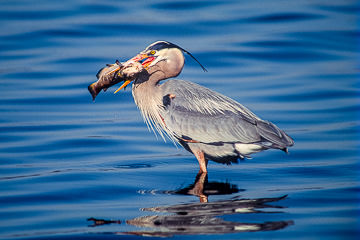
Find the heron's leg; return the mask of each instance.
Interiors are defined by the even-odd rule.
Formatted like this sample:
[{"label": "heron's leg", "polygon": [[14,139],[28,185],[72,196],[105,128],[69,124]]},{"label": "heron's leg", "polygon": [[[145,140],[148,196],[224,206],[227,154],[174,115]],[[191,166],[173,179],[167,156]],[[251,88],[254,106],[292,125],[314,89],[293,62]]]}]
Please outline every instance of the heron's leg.
[{"label": "heron's leg", "polygon": [[207,173],[207,167],[208,161],[209,160],[205,159],[204,153],[200,150],[197,150],[193,151],[193,153],[197,159],[199,163],[200,171],[199,169],[199,174],[202,173]]}]

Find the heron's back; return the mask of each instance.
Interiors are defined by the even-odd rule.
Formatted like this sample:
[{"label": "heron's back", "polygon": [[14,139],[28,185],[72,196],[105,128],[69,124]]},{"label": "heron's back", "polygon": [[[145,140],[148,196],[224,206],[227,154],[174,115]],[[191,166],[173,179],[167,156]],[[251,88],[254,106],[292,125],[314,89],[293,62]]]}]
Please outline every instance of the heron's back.
[{"label": "heron's back", "polygon": [[[263,121],[248,109],[239,103],[223,95],[191,82],[180,80],[169,80],[159,86],[161,90],[163,98],[163,105],[160,113],[167,129],[168,134],[179,140],[192,145],[196,143],[210,145],[207,147],[214,146],[223,147],[227,149],[228,154],[237,152],[236,144],[254,144],[262,147],[255,151],[271,148],[285,149],[289,146],[293,146],[293,140],[283,131],[273,124],[267,121]],[[217,152],[222,152],[218,147]],[[234,147],[229,148],[229,144]]]}]

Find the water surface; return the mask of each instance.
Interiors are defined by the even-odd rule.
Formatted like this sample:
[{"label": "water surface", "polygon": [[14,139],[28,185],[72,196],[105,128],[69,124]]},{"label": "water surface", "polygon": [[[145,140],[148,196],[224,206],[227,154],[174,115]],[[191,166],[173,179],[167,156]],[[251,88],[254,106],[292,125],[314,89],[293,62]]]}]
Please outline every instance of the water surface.
[{"label": "water surface", "polygon": [[[358,157],[359,117],[358,40],[357,15],[359,7],[356,1],[198,1],[74,1],[19,1],[0,2],[0,172],[0,238],[5,239],[132,239],[166,237],[182,239],[356,239],[359,234],[359,208]],[[296,142],[287,155],[280,151],[268,151],[257,154],[251,159],[229,166],[210,162],[208,177],[196,177],[198,166],[195,158],[180,147],[175,147],[169,140],[165,143],[148,131],[134,103],[129,89],[114,95],[115,87],[97,97],[93,103],[86,87],[94,81],[96,72],[107,63],[127,60],[156,40],[169,40],[192,52],[209,70],[205,74],[191,58],[186,58],[186,65],[179,78],[198,83],[222,93],[244,104],[262,118],[272,121],[291,135]],[[194,195],[201,186],[204,190],[202,198]],[[206,198],[209,203],[199,203]]]}]

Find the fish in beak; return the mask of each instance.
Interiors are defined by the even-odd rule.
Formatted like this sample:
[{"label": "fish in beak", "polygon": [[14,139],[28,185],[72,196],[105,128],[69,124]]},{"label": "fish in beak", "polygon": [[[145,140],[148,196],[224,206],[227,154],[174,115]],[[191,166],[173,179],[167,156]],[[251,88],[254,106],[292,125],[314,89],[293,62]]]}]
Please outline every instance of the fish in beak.
[{"label": "fish in beak", "polygon": [[94,100],[101,90],[105,91],[110,87],[122,81],[124,81],[124,77],[121,75],[121,71],[124,67],[123,63],[122,65],[118,60],[113,64],[108,64],[103,68],[99,70],[96,76],[98,80],[88,86],[88,89],[93,99]]},{"label": "fish in beak", "polygon": [[[124,63],[124,65],[125,67],[136,64],[136,63],[140,63],[144,69],[148,70],[150,65],[156,58],[156,56],[150,56],[144,53],[141,53]],[[125,80],[125,81],[114,93],[114,94],[116,93],[127,86],[133,79],[129,80]]]},{"label": "fish in beak", "polygon": [[98,80],[87,87],[92,96],[94,101],[96,97],[101,91],[101,90],[106,91],[110,87],[120,82],[125,82],[113,93],[116,93],[127,86],[132,81],[136,79],[136,75],[141,72],[145,69],[148,70],[150,65],[156,58],[155,56],[149,56],[143,53],[140,53],[126,62],[121,64],[118,60],[113,64],[108,64],[103,68],[99,70],[96,76]]}]

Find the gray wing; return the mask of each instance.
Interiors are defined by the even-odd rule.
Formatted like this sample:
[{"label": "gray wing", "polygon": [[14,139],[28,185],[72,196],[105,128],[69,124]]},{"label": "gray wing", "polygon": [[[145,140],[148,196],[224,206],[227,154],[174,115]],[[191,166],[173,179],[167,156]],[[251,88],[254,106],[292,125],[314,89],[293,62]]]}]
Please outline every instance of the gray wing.
[{"label": "gray wing", "polygon": [[160,86],[163,96],[163,110],[161,114],[167,128],[170,133],[176,137],[188,140],[192,140],[204,143],[232,142],[251,143],[263,143],[269,147],[283,148],[292,145],[292,139],[273,124],[262,120],[241,104],[223,95],[194,83],[180,80],[169,80]]}]

